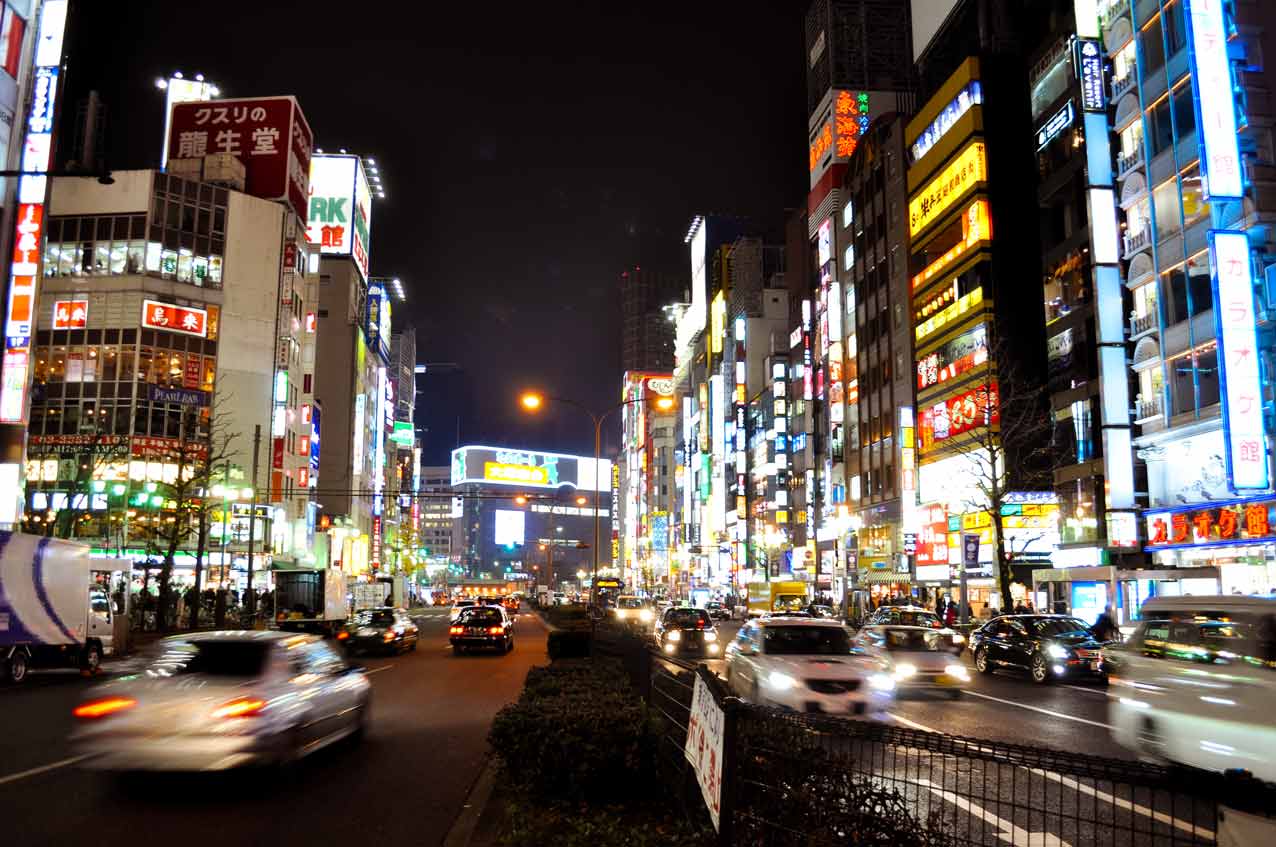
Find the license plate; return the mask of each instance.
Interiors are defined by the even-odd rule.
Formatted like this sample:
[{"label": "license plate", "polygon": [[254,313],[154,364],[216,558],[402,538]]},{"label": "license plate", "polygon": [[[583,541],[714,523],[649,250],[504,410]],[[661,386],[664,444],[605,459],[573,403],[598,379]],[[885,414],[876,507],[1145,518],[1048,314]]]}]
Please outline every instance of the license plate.
[{"label": "license plate", "polygon": [[1100,671],[1102,664],[1102,660],[1096,659],[1091,661],[1090,665],[1092,671]]}]

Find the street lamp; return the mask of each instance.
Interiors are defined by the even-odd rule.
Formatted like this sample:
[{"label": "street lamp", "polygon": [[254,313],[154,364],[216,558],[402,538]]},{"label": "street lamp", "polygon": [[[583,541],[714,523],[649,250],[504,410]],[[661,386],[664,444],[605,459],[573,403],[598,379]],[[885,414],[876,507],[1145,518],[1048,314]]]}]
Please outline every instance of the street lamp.
[{"label": "street lamp", "polygon": [[[641,398],[623,400],[600,414],[595,413],[587,407],[574,401],[558,397],[546,397],[538,392],[529,390],[520,395],[520,403],[526,411],[534,413],[542,409],[547,399],[573,407],[585,413],[594,425],[594,442],[595,480],[593,496],[593,516],[594,530],[590,600],[591,607],[595,602],[595,584],[597,575],[599,554],[599,502],[601,481],[597,479],[601,456],[601,429],[603,421],[613,413],[628,405],[644,402]],[[654,407],[661,411],[669,411],[673,409],[676,401],[673,396],[663,395],[656,398],[653,402]],[[582,497],[578,497],[576,502],[581,503]]]}]

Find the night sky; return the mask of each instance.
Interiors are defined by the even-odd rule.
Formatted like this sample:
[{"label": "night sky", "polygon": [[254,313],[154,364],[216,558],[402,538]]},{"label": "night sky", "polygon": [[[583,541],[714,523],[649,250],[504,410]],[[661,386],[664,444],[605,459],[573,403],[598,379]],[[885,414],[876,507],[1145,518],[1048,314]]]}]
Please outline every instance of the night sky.
[{"label": "night sky", "polygon": [[[402,277],[413,319],[421,362],[456,362],[461,374],[419,377],[418,425],[425,427],[426,463],[445,464],[459,429],[461,442],[592,453],[592,427],[580,412],[565,408],[533,420],[518,411],[519,388],[531,384],[602,411],[620,397],[618,274],[634,264],[689,275],[684,235],[692,213],[706,211],[746,215],[778,233],[785,209],[803,203],[806,191],[802,20],[806,0],[725,2],[563,3],[311,3],[227,2],[210,4],[78,1],[72,13],[61,157],[69,156],[76,102],[95,87],[108,105],[106,148],[111,169],[154,167],[159,163],[164,99],[153,81],[175,70],[203,73],[229,96],[296,95],[322,149],[372,155],[381,167],[387,199],[374,202],[371,235],[372,274]],[[604,445],[620,441],[612,417]]]}]

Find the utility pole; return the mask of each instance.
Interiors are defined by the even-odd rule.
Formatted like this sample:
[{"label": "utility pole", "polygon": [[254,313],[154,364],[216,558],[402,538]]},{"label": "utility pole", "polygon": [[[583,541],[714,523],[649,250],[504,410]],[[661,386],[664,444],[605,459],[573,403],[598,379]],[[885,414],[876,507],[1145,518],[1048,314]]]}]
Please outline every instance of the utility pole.
[{"label": "utility pole", "polygon": [[253,566],[255,527],[257,514],[256,510],[258,495],[259,450],[261,439],[261,425],[254,425],[252,480],[252,495],[250,509],[249,532],[247,555],[247,588],[244,606],[251,620],[255,610],[255,596],[253,592]]}]

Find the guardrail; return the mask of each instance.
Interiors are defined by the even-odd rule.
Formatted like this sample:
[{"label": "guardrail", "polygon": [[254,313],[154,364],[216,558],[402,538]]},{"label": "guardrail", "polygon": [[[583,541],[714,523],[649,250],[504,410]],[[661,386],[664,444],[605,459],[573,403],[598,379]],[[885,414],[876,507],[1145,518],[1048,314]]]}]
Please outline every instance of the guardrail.
[{"label": "guardrail", "polygon": [[1250,779],[981,739],[945,735],[871,721],[802,714],[749,704],[730,696],[721,680],[704,666],[664,656],[639,638],[601,628],[595,636],[594,653],[621,659],[661,726],[659,745],[661,774],[692,819],[704,819],[706,800],[694,766],[685,752],[694,692],[700,680],[722,714],[717,783],[720,787],[719,843],[725,845],[798,845],[869,844],[938,847],[942,845],[1172,847],[1219,844],[1219,818],[1224,806],[1265,818],[1276,814],[1276,786]]}]

